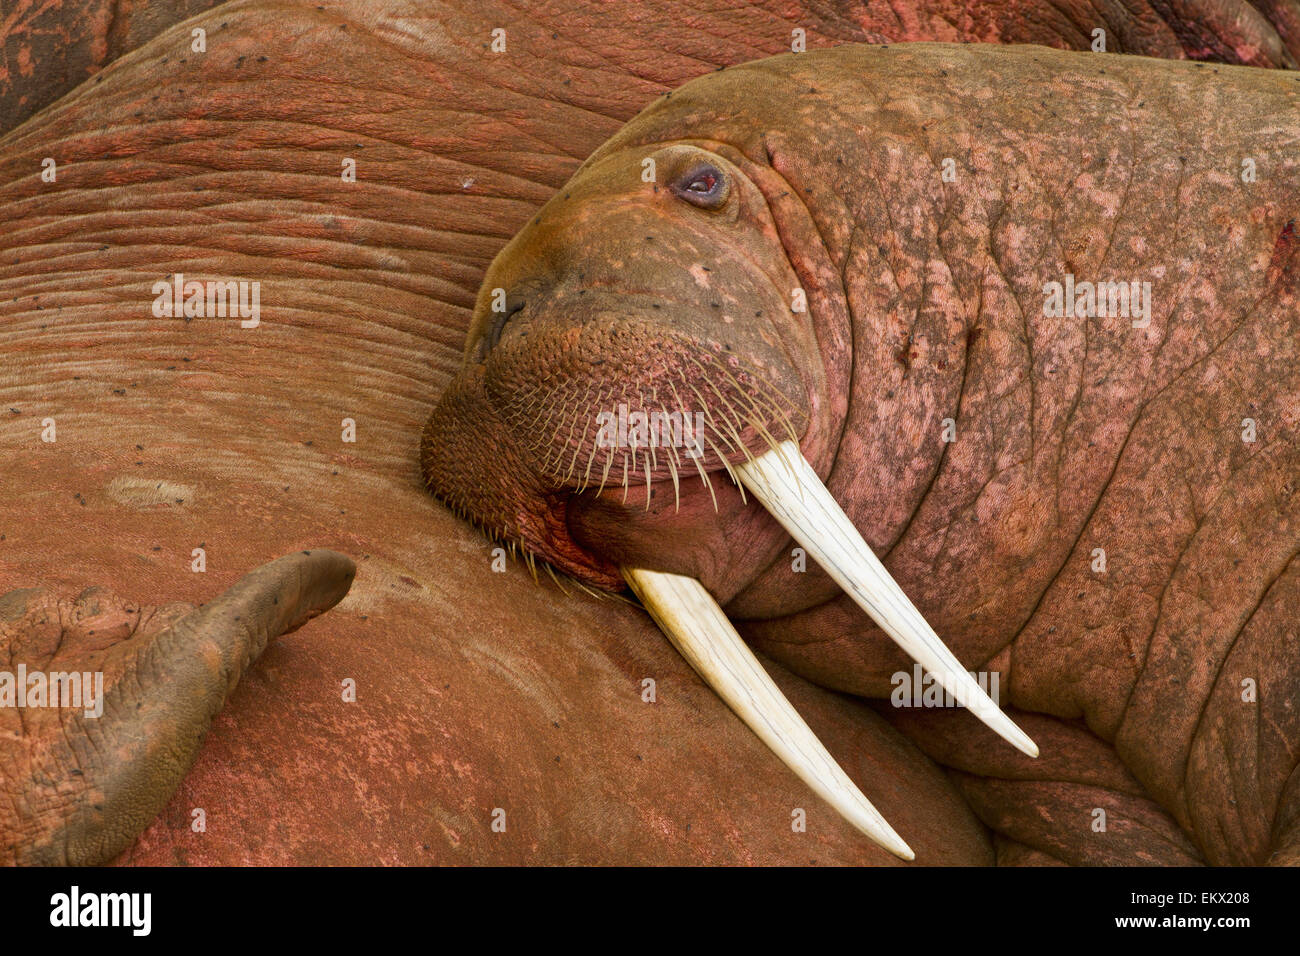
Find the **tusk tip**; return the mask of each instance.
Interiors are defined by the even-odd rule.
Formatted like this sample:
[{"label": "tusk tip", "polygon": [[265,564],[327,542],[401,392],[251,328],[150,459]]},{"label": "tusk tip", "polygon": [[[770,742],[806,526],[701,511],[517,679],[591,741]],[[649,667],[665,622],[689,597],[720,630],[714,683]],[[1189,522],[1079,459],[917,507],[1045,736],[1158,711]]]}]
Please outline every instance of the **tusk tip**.
[{"label": "tusk tip", "polygon": [[911,863],[915,860],[915,853],[905,841],[886,823],[884,833],[877,829],[867,830],[859,827],[860,830],[879,846],[898,858]]},{"label": "tusk tip", "polygon": [[1016,724],[1003,712],[998,711],[1003,719],[997,722],[1003,726],[988,725],[1005,740],[1022,753],[1032,758],[1039,757],[1040,752],[1036,743]]},{"label": "tusk tip", "polygon": [[994,705],[993,709],[977,714],[978,718],[990,729],[1019,751],[1032,758],[1037,758],[1040,752],[1036,743],[1003,711]]},{"label": "tusk tip", "polygon": [[1037,758],[1040,752],[1036,743],[1003,711],[999,709],[997,713],[998,717],[996,721],[999,727],[989,722],[989,726],[1015,748],[1031,758]]},{"label": "tusk tip", "polygon": [[910,862],[915,860],[914,852],[898,833],[872,806],[868,800],[859,793],[855,793],[857,799],[847,805],[837,801],[832,802],[832,806],[836,809],[860,832],[883,849],[902,860]]}]

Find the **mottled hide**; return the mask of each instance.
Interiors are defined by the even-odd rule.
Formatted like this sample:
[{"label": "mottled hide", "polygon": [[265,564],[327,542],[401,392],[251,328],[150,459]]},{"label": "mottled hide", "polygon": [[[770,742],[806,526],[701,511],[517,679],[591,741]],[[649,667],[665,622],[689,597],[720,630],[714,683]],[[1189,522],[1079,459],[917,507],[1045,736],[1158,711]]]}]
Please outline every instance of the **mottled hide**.
[{"label": "mottled hide", "polygon": [[[144,609],[212,601],[273,556],[326,547],[354,558],[357,577],[340,606],[266,648],[230,695],[171,800],[119,863],[893,863],[814,798],[703,686],[636,607],[535,586],[520,564],[494,574],[490,544],[423,492],[417,459],[420,428],[460,365],[476,293],[494,256],[595,150],[657,96],[715,69],[785,52],[800,29],[810,50],[847,42],[912,40],[1026,42],[1086,50],[1103,28],[1110,51],[1288,66],[1297,52],[1295,4],[1281,2],[1169,4],[894,4],[620,0],[608,4],[234,1],[163,30],[203,4],[15,2],[0,23],[0,381],[0,595],[0,661],[43,660],[59,640],[116,676]],[[1178,827],[1191,812],[1169,798],[1156,761],[1117,753],[1112,725],[1019,714],[1054,757],[1031,767],[979,760],[983,732],[964,715],[880,711],[770,665],[778,681],[837,758],[928,863],[1189,862],[1201,852]],[[155,318],[153,285],[176,275],[261,282],[261,326],[250,330],[222,317]],[[1131,652],[1089,657],[1074,638],[1023,692],[1026,707],[1064,713],[1110,685],[1116,662],[1154,646],[1137,626]],[[97,806],[72,773],[44,781],[67,805],[0,819],[0,860],[18,844],[66,850],[66,821]],[[867,632],[855,646],[878,670],[786,642],[755,625],[748,636],[821,682],[816,659],[866,685],[888,670]],[[896,571],[972,664],[1002,640],[984,617],[964,645],[929,569]],[[125,813],[87,830],[88,861],[143,825]],[[1209,494],[1196,442],[1159,484]],[[36,766],[15,734],[1,743],[6,793]],[[1283,680],[1294,659],[1256,643],[1250,670]],[[1013,574],[1000,565],[966,577],[1026,600]],[[1107,806],[1117,839],[1102,841],[1077,826],[1097,806]],[[1283,796],[1274,829],[1294,856],[1296,800]],[[1111,170],[1130,147],[1108,132],[1089,141]],[[875,234],[901,269],[908,222]],[[1009,136],[1008,154],[965,143],[1009,171],[1027,144]],[[1235,783],[1201,743],[1210,788]],[[1218,724],[1236,742],[1255,735],[1227,709]],[[1161,590],[1162,566],[1147,558],[1142,594]],[[1145,199],[1166,220],[1178,206],[1168,191]],[[1268,262],[1274,276],[1290,275],[1285,241]],[[1090,634],[1128,619],[1095,608]],[[1271,809],[1250,816],[1252,855]],[[1022,427],[964,450],[1000,450]],[[144,790],[143,807],[173,786],[161,777]],[[1268,592],[1256,620],[1278,601],[1291,574]],[[908,534],[870,522],[873,543]],[[908,355],[895,328],[886,365]],[[988,336],[971,347],[1010,350],[1010,340]],[[1184,523],[1211,512],[1189,497]],[[1232,744],[1233,760],[1251,766],[1252,748]],[[807,833],[791,830],[794,810],[808,811]],[[207,53],[192,53],[196,27],[206,30]],[[343,160],[356,160],[357,182],[342,182]],[[491,832],[494,810],[505,810],[507,831]],[[57,180],[41,180],[44,159],[56,160]],[[1204,252],[1186,229],[1188,263]],[[57,442],[41,441],[47,418],[57,423]],[[496,28],[507,32],[505,52],[490,49]],[[1176,362],[1188,346],[1171,340],[1164,350]],[[1269,425],[1253,453],[1284,433]],[[196,547],[206,552],[206,571],[192,571]],[[1052,486],[1074,494],[1071,471]],[[969,589],[951,614],[969,613]]]}]

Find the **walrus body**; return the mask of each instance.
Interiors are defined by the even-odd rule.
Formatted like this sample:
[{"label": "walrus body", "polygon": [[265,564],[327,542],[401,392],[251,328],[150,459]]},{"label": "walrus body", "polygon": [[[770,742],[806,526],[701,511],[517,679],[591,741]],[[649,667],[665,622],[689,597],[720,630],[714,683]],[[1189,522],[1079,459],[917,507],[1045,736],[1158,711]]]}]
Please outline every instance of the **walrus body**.
[{"label": "walrus body", "polygon": [[[1300,80],[1292,74],[1040,50],[919,44],[888,48],[853,46],[758,61],[698,79],[654,103],[601,148],[498,257],[482,288],[463,369],[426,427],[422,461],[432,490],[479,523],[596,587],[619,587],[618,566],[646,567],[699,577],[755,646],[823,686],[884,698],[907,659],[812,565],[804,572],[785,532],[720,474],[789,430],[837,500],[964,665],[1000,673],[1003,703],[1080,723],[1110,746],[1210,861],[1257,862],[1295,852],[1293,773],[1300,736],[1300,647],[1294,631],[1300,596],[1300,393],[1297,247],[1300,241]],[[713,444],[696,460],[600,448],[594,420],[618,407],[706,413]],[[975,726],[961,713],[939,721],[896,717],[921,740]],[[981,774],[1032,775],[994,762]]]},{"label": "walrus body", "polygon": [[[0,550],[0,604],[0,654],[32,671],[53,650],[64,667],[138,647],[140,606],[208,601],[269,557],[323,544],[356,557],[361,571],[347,601],[290,639],[274,642],[238,685],[169,806],[121,859],[138,864],[357,863],[885,863],[895,859],[834,818],[697,679],[638,609],[534,587],[527,573],[492,574],[485,543],[428,498],[413,479],[411,440],[456,370],[476,291],[493,256],[590,154],[659,93],[708,71],[789,49],[795,27],[812,47],[848,41],[962,40],[1088,49],[1102,30],[1108,51],[1291,66],[1300,47],[1293,2],[1196,4],[917,0],[899,15],[886,4],[700,0],[684,18],[679,0],[513,6],[442,0],[322,0],[292,5],[256,0],[221,5],[100,68],[212,0],[167,0],[142,6],[45,4],[3,24],[9,60],[36,66],[0,79],[0,203],[4,328],[0,422],[9,467]],[[1037,768],[1005,766],[1005,749],[959,739],[973,719],[936,712],[941,731],[922,741],[938,759],[972,773],[945,773],[860,702],[774,668],[785,692],[925,863],[1201,861],[1202,857],[1097,737],[1045,715],[1017,714],[1044,749]],[[26,820],[0,819],[0,856],[94,817],[120,840],[148,814],[96,814],[133,765],[100,720],[94,738],[24,710],[0,734],[0,803]],[[191,753],[195,694],[175,693],[174,678],[194,665],[190,642],[171,642],[173,658],[123,686],[122,724],[153,727],[140,759]],[[264,323],[253,331],[224,320],[150,320],[151,284],[176,274],[263,280]],[[299,600],[299,578],[288,574],[258,618]],[[1253,756],[1255,727],[1234,725],[1232,747]],[[143,809],[175,777],[160,773],[133,804]],[[53,807],[27,792],[32,771],[44,776]],[[806,833],[780,824],[794,806],[808,809]],[[359,423],[357,444],[338,444],[342,417]],[[208,30],[209,54],[190,55],[196,26]],[[493,807],[509,810],[508,834],[489,827]],[[58,442],[38,440],[46,416],[58,419]],[[206,544],[207,574],[195,575],[191,549]],[[339,182],[342,159],[356,159],[357,183]],[[357,680],[357,702],[338,699],[343,677]],[[1282,654],[1258,668],[1267,677],[1289,665]],[[658,683],[654,706],[641,698],[646,675]],[[1131,62],[1098,56],[1109,77]],[[207,810],[207,832],[194,833],[194,807]],[[977,69],[962,81],[987,86],[993,78]],[[509,49],[485,46],[504,27]],[[1109,679],[1101,667],[1072,684]],[[719,570],[741,562],[719,551]]]}]

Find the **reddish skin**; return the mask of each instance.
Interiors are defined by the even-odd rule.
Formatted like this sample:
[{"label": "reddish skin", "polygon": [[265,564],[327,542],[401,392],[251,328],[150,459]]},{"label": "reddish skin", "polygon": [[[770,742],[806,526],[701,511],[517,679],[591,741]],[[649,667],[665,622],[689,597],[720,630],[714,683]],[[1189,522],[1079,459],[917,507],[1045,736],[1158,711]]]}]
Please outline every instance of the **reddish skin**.
[{"label": "reddish skin", "polygon": [[[484,285],[537,290],[479,365],[475,345],[492,317],[484,294],[470,336],[470,362],[430,421],[424,466],[433,490],[454,502],[461,487],[487,488],[491,455],[514,456],[503,498],[482,491],[474,517],[512,530],[544,556],[597,587],[621,563],[698,575],[759,648],[819,684],[869,696],[888,696],[891,675],[911,664],[822,573],[792,574],[785,535],[756,508],[728,498],[714,515],[697,481],[679,513],[660,474],[648,509],[643,485],[580,497],[547,462],[597,454],[582,426],[614,400],[636,403],[648,385],[626,370],[645,367],[708,392],[708,372],[680,361],[682,339],[707,356],[723,340],[792,399],[806,455],[924,614],[968,666],[1001,671],[1010,705],[1081,723],[1114,749],[1144,790],[1189,836],[1178,852],[1216,863],[1262,863],[1296,837],[1275,827],[1300,740],[1300,655],[1287,609],[1300,600],[1300,400],[1298,283],[1291,240],[1300,180],[1300,80],[1284,74],[1008,48],[849,47],[748,65],[697,80],[652,106],[598,151],[493,264]],[[1041,319],[1043,284],[1070,272],[1083,278],[1152,280],[1153,321]],[[1034,844],[1057,856],[1156,859],[1113,832],[1095,849],[1087,816],[1042,812]],[[732,184],[730,201],[707,213],[673,195],[672,150],[699,146]],[[988,824],[1023,841],[1030,835],[992,807],[1019,789],[1030,806],[1045,807],[1038,784],[986,786],[973,804]],[[768,323],[792,272],[809,292],[810,318],[783,312],[782,329]],[[1245,150],[1269,175],[1245,185],[1223,163]],[[551,537],[538,537],[524,489],[545,493]],[[635,175],[647,154],[666,169],[656,188]],[[959,183],[937,186],[937,162],[957,156]],[[684,293],[698,267],[712,269],[704,299]],[[985,775],[1019,775],[1008,747]],[[978,724],[959,713],[940,723],[969,738]],[[900,719],[927,748],[936,724]],[[1189,127],[1171,120],[1171,108],[1215,119]],[[1257,420],[1260,441],[1241,441],[1242,416]],[[752,291],[755,274],[777,276],[763,297]],[[1167,218],[1168,195],[1196,217]],[[1092,570],[1093,548],[1106,549],[1107,573]],[[957,442],[940,440],[946,417],[956,419]],[[1104,141],[1081,139],[1076,130],[1106,127]],[[488,408],[496,418],[456,418],[467,408]],[[1240,699],[1244,679],[1257,687],[1258,703]],[[1071,123],[1053,122],[1068,97]],[[1055,775],[1046,763],[1023,779]],[[767,445],[744,435],[753,454]]]},{"label": "reddish skin", "polygon": [[[632,23],[620,22],[621,6],[605,6],[589,24],[574,15],[572,1],[502,5],[493,11],[495,23],[547,26],[572,32],[576,22],[623,66],[641,73],[659,68],[653,61],[624,60],[622,40],[635,28],[666,37],[659,54],[662,63],[678,57],[713,63],[720,44],[750,43],[751,58],[783,51],[769,42],[765,28],[775,12],[807,30],[810,49],[824,42],[937,40],[950,42],[1033,43],[1067,49],[1089,49],[1094,28],[1106,30],[1108,52],[1295,68],[1300,57],[1300,4],[1293,0],[1217,0],[1183,3],[1156,0],[1099,4],[1085,0],[980,0],[923,0],[905,5],[869,4],[854,0],[839,0],[828,13],[820,3],[802,11],[799,4],[764,2],[753,13],[727,6],[693,5],[694,17],[684,21],[680,8],[650,3]],[[218,0],[13,0],[11,14],[0,21],[0,130],[14,127],[118,58],[176,23],[222,3]],[[183,30],[172,37],[173,63],[189,54],[190,34]],[[218,25],[238,20],[247,4],[225,3]],[[662,80],[672,86],[691,75],[687,71]],[[722,62],[739,62],[733,53],[724,52]]]},{"label": "reddish skin", "polygon": [[[10,129],[36,113],[42,107],[91,78],[112,61],[143,44],[173,24],[219,4],[222,0],[14,0],[6,3],[4,17],[0,18],[0,129]],[[190,51],[191,36],[178,33],[172,51],[174,60],[186,56],[201,56]]]},{"label": "reddish skin", "polygon": [[[593,149],[658,92],[710,67],[783,49],[793,24],[761,7],[740,12],[740,39],[726,25],[680,26],[679,4],[602,7],[601,25],[622,39],[595,62],[571,15],[536,14],[513,33],[507,58],[489,57],[483,43],[493,27],[519,20],[509,8],[370,5],[364,22],[336,6],[232,5],[199,22],[228,29],[203,64],[162,64],[189,25],[165,35],[7,137],[0,149],[0,347],[19,360],[0,362],[0,441],[22,480],[0,504],[0,591],[39,584],[69,598],[93,582],[148,605],[213,595],[272,554],[320,544],[355,556],[360,573],[346,601],[298,638],[274,643],[236,689],[175,796],[122,861],[144,863],[897,863],[828,810],[709,692],[638,609],[535,586],[522,565],[494,575],[485,540],[426,495],[415,462],[418,431],[459,360],[474,293],[492,256]],[[777,678],[841,762],[929,863],[986,864],[993,860],[989,836],[939,768],[870,710],[777,669]],[[224,321],[158,322],[148,315],[151,282],[172,271],[261,279],[264,336],[245,338]],[[43,186],[33,172],[45,155],[62,156],[58,187]],[[359,157],[358,188],[339,186],[339,158]],[[208,548],[207,577],[190,572],[191,549]],[[339,443],[341,418],[357,419],[358,444]],[[57,417],[59,442],[39,442],[40,420]],[[809,833],[790,832],[791,808],[809,810]],[[495,806],[510,810],[508,834],[488,829]],[[357,704],[339,700],[343,677],[357,680]],[[641,680],[657,679],[658,703],[641,702]],[[206,808],[208,832],[191,832],[192,808]],[[658,63],[652,79],[634,64]]]},{"label": "reddish skin", "polygon": [[[1082,25],[1100,17],[1115,49],[1184,56],[1168,26],[1125,5],[1042,18],[1018,4],[980,4],[980,24],[936,4],[904,26],[883,5],[697,2],[686,19],[677,0],[614,2],[579,17],[570,3],[350,4],[310,0],[302,4],[238,2],[170,31],[16,130],[0,146],[1,347],[20,361],[0,363],[0,439],[21,478],[0,505],[0,591],[41,583],[70,599],[92,582],[151,605],[209,597],[270,556],[322,542],[356,556],[363,571],[348,600],[297,638],[273,644],[233,695],[172,802],[124,859],[145,863],[478,862],[896,862],[830,815],[697,680],[636,610],[535,588],[523,570],[489,576],[482,539],[430,502],[418,486],[412,439],[457,365],[475,294],[490,259],[589,154],[656,95],[710,69],[788,50],[792,28],[806,28],[810,48],[871,38],[1030,41],[1084,47]],[[778,679],[826,743],[927,862],[990,862],[990,840],[942,774],[872,713],[775,669]],[[124,50],[84,4],[39,4],[49,21],[2,21],[9,76],[0,80],[0,129],[22,120]],[[263,279],[266,336],[251,345],[220,322],[157,323],[144,318],[152,280],[175,269]],[[356,152],[369,187],[339,192],[337,158]],[[486,812],[503,801],[515,808],[509,838],[485,832]],[[1045,863],[1046,854],[997,837],[1000,860]],[[129,34],[164,7],[114,4]],[[658,706],[627,705],[646,673],[660,676]],[[782,818],[796,804],[810,808],[810,833],[794,838]],[[203,541],[210,553],[206,588],[189,571],[190,550]],[[208,28],[209,54],[180,61],[195,24]],[[60,156],[60,185],[46,188],[33,175],[46,155]],[[353,415],[364,440],[339,452],[338,420]],[[509,53],[489,57],[485,39],[497,25],[510,29]],[[57,446],[33,439],[46,412],[60,417]],[[357,678],[358,706],[337,701],[340,674]],[[155,491],[158,478],[192,489],[182,504]],[[534,693],[565,701],[558,729]],[[32,75],[11,72],[24,44],[31,46]],[[191,833],[192,807],[208,809],[208,833]],[[479,644],[477,659],[461,651],[467,634]],[[555,739],[555,753],[518,743]]]}]

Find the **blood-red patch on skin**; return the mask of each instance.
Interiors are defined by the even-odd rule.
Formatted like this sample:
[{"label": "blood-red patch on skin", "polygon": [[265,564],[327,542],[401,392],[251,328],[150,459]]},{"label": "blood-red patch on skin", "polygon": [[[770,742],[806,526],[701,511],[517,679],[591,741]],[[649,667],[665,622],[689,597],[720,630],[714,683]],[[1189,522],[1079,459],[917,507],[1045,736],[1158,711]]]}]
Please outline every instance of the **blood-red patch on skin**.
[{"label": "blood-red patch on skin", "polygon": [[1298,244],[1297,238],[1296,220],[1293,218],[1288,221],[1279,234],[1273,250],[1267,272],[1267,281],[1270,286],[1276,284],[1283,275],[1288,274],[1293,270],[1296,249]]}]

